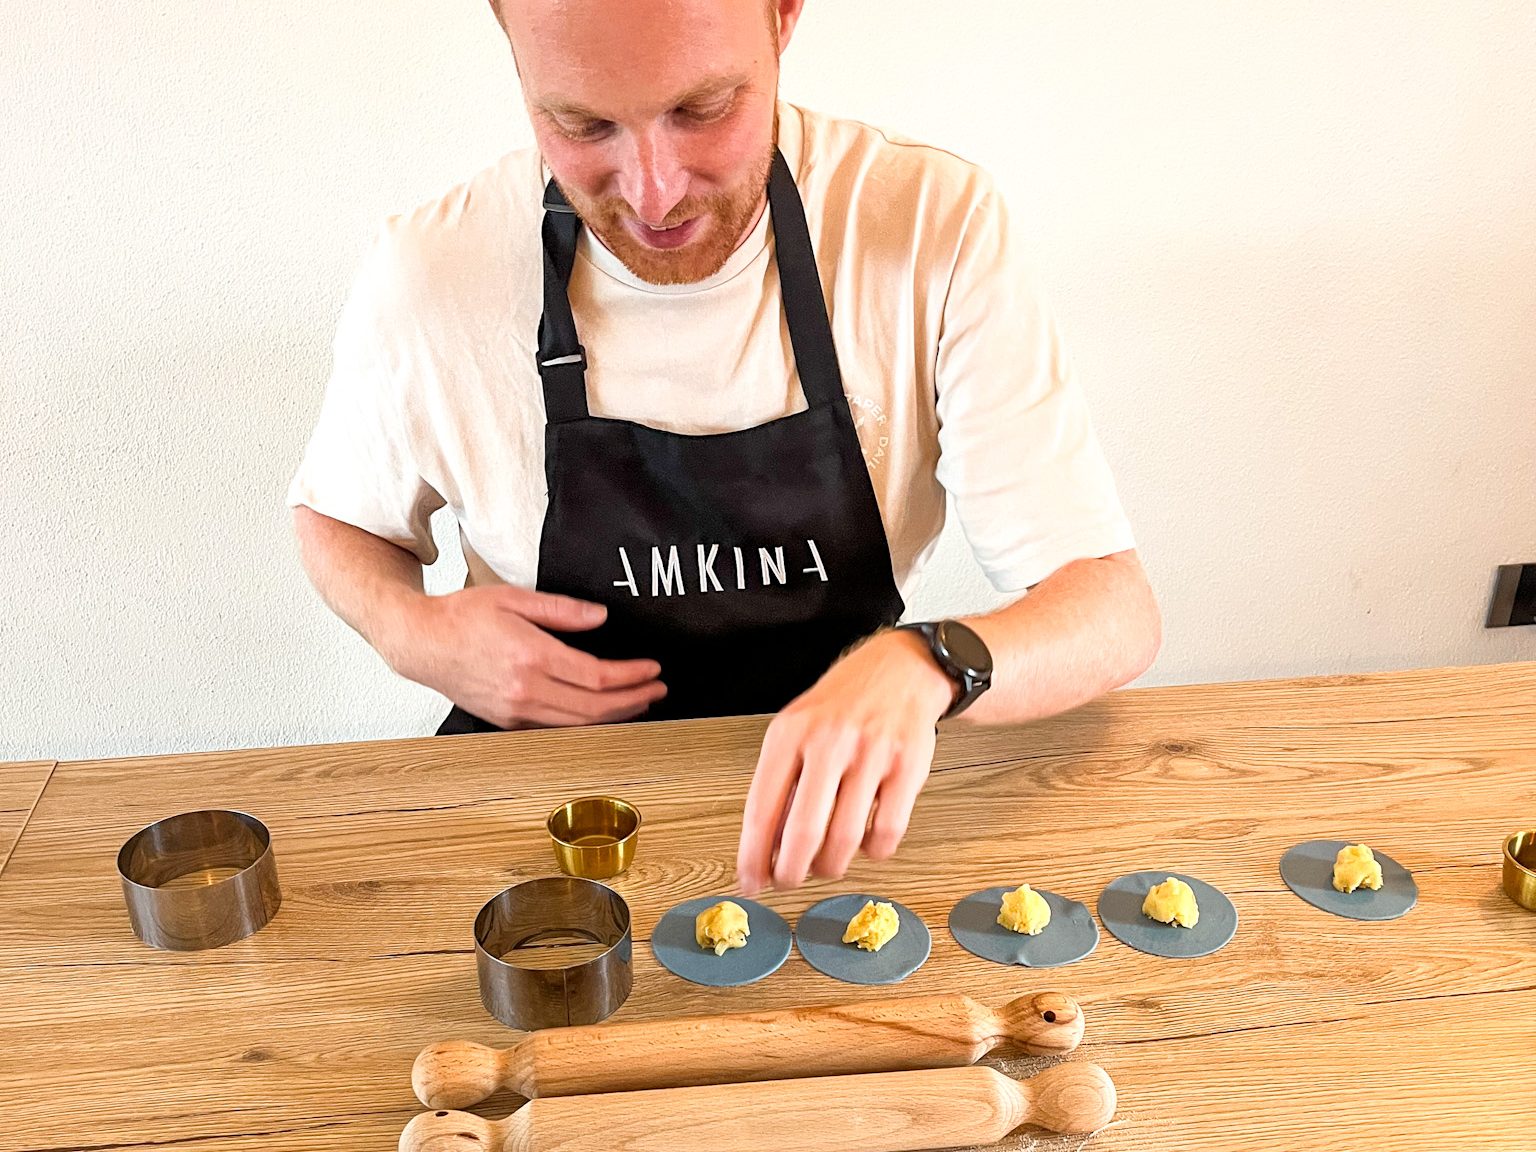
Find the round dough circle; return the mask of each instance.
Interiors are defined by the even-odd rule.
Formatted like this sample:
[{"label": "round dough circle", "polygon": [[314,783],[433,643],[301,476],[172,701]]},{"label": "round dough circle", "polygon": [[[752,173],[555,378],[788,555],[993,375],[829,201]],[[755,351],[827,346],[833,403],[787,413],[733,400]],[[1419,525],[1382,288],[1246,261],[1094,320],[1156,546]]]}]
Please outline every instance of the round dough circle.
[{"label": "round dough circle", "polygon": [[1007,886],[991,888],[971,894],[955,905],[949,916],[950,931],[960,945],[973,954],[996,963],[1036,968],[1059,967],[1082,960],[1096,949],[1101,935],[1088,906],[1043,889],[1033,889],[1049,904],[1051,921],[1039,935],[1031,936],[1011,931],[996,922],[1003,894],[1015,888]]},{"label": "round dough circle", "polygon": [[[781,967],[791,951],[792,933],[789,924],[780,914],[759,903],[736,896],[706,896],[682,902],[665,913],[657,923],[651,937],[652,952],[659,963],[677,976],[695,984],[718,987],[732,987],[750,984],[766,978]],[[722,957],[697,945],[694,923],[698,914],[723,900],[729,900],[746,910],[749,921],[749,933],[745,947],[728,950]]]},{"label": "round dough circle", "polygon": [[1417,902],[1418,888],[1410,873],[1394,860],[1373,848],[1372,852],[1382,871],[1382,888],[1378,890],[1358,889],[1353,893],[1340,893],[1332,887],[1333,866],[1338,851],[1352,842],[1339,840],[1314,840],[1295,846],[1285,853],[1280,862],[1280,874],[1287,886],[1304,901],[1322,910],[1342,917],[1364,921],[1381,921],[1399,918],[1412,909]]},{"label": "round dough circle", "polygon": [[[1147,870],[1129,874],[1112,881],[1099,897],[1098,911],[1106,929],[1124,944],[1144,953],[1165,958],[1195,958],[1215,953],[1235,936],[1238,919],[1236,908],[1225,895],[1211,885],[1183,873],[1166,870]],[[1199,909],[1199,920],[1193,929],[1155,921],[1142,912],[1142,906],[1149,889],[1171,876],[1180,879],[1194,890]]]},{"label": "round dough circle", "polygon": [[[845,894],[818,902],[803,913],[796,924],[796,944],[807,963],[824,974],[845,982],[862,985],[882,985],[899,983],[916,971],[928,958],[931,948],[931,937],[927,926],[906,906],[879,896],[866,894]],[[850,921],[869,900],[892,903],[901,923],[897,934],[878,951],[872,953],[842,942],[842,936]]]}]

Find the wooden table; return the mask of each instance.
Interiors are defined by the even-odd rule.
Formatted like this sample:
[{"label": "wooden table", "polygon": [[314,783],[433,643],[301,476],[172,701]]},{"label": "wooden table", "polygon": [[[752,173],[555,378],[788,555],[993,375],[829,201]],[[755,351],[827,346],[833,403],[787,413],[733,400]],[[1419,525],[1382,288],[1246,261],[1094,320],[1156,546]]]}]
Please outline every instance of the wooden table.
[{"label": "wooden table", "polygon": [[[1501,836],[1536,821],[1536,663],[1365,676],[1125,691],[1058,719],[1024,728],[946,732],[902,853],[882,866],[861,862],[844,882],[772,895],[766,901],[790,917],[833,890],[874,889],[909,904],[934,928],[933,956],[901,992],[965,991],[994,1006],[1026,991],[1060,988],[1084,1002],[1089,1026],[1080,1056],[1103,1063],[1120,1087],[1120,1117],[1093,1138],[1032,1139],[1027,1129],[1000,1147],[1126,1149],[1530,1149],[1536,1142],[1536,921],[1499,890]],[[731,890],[739,814],[764,722],[740,720],[68,763],[56,767],[0,882],[0,1149],[387,1150],[416,1111],[408,1071],[422,1045],[454,1036],[503,1046],[514,1038],[479,1006],[470,933],[474,912],[504,885],[552,870],[541,820],[557,801],[601,788],[630,797],[646,815],[637,865],[616,883],[636,917],[635,991],[615,1020],[848,1001],[882,993],[830,982],[794,956],[776,976],[744,990],[698,989],[657,968],[644,941],[661,912],[679,899]],[[944,927],[952,903],[984,885],[1030,881],[1093,903],[1107,880],[1139,868],[1184,869],[1220,884],[1241,912],[1236,941],[1208,959],[1166,962],[1136,953],[1107,935],[1090,959],[1066,969],[1033,972],[990,965],[960,950]],[[222,950],[187,955],[151,952],[130,935],[114,868],[115,849],[139,826],[174,812],[217,805],[251,810],[271,827],[286,902],[263,932]],[[1367,925],[1331,917],[1300,902],[1278,880],[1277,860],[1294,842],[1332,836],[1366,840],[1415,872],[1421,903],[1405,920]],[[1017,1076],[1036,1070],[1036,1060],[989,1060]],[[503,1115],[517,1102],[497,1097],[485,1114]]]}]

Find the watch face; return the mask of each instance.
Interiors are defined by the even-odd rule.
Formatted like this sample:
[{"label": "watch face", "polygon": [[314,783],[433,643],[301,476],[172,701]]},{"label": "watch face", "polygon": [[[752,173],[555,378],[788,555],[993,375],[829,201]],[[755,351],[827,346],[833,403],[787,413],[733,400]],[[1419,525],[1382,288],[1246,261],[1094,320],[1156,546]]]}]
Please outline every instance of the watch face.
[{"label": "watch face", "polygon": [[979,676],[990,675],[993,667],[991,655],[981,638],[971,629],[956,621],[944,621],[937,626],[936,637],[942,649],[955,664]]}]

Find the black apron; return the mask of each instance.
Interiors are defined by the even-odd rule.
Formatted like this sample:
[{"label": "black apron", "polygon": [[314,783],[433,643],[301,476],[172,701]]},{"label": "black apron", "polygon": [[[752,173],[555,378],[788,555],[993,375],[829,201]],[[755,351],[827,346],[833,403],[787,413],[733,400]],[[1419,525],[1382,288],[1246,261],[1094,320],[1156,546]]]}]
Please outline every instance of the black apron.
[{"label": "black apron", "polygon": [[[775,153],[768,191],[777,262],[794,359],[808,409],[755,427],[717,435],[684,435],[588,413],[583,351],[566,291],[576,256],[579,221],[552,180],[544,198],[544,306],[538,357],[545,398],[548,506],[541,534],[537,589],[606,604],[608,619],[595,631],[560,635],[562,641],[604,659],[655,658],[669,693],[640,718],[653,720],[776,712],[812,685],[853,642],[898,620],[903,610],[881,517],[842,383],[818,271],[798,190],[783,156]],[[438,734],[497,731],[496,727],[455,707]]]}]

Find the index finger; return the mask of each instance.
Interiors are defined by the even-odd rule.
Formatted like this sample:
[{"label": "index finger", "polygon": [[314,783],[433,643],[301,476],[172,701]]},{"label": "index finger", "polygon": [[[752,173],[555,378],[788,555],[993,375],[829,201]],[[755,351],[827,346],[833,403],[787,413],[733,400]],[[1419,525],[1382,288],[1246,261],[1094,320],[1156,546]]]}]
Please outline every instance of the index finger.
[{"label": "index finger", "polygon": [[791,793],[801,767],[798,743],[788,738],[781,727],[771,724],[765,737],[744,808],[742,830],[737,863],[738,881],[745,895],[753,895],[765,886],[771,874],[773,853]]},{"label": "index finger", "polygon": [[553,646],[549,648],[545,669],[548,675],[567,684],[594,691],[605,691],[636,686],[658,678],[661,670],[658,662],[648,659],[615,660],[601,659],[550,636]]}]

